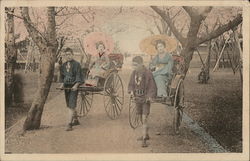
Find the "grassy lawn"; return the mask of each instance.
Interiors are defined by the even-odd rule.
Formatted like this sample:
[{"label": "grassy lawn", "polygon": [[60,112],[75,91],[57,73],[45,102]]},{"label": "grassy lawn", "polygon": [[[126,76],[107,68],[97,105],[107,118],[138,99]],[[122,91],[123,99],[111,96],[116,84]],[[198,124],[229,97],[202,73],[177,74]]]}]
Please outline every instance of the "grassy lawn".
[{"label": "grassy lawn", "polygon": [[235,152],[242,152],[242,90],[240,80],[239,73],[233,74],[232,70],[228,69],[221,69],[215,72],[211,72],[210,80],[208,84],[201,84],[197,83],[197,76],[200,70],[197,68],[192,68],[188,74],[185,80],[185,100],[187,103],[187,107],[185,110],[189,116],[190,116],[211,135],[225,148],[230,151]]}]

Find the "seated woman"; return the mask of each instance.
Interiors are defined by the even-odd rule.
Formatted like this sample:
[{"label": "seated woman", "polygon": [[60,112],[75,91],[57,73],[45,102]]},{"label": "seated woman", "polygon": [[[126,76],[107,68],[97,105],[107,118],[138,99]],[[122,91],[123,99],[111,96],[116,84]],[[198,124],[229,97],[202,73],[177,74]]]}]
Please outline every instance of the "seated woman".
[{"label": "seated woman", "polygon": [[90,67],[90,71],[88,79],[85,83],[88,85],[95,86],[97,86],[100,79],[101,78],[105,78],[107,74],[109,69],[110,69],[110,63],[108,55],[106,55],[105,50],[105,46],[103,42],[101,41],[97,43],[96,44],[96,49],[98,50],[98,54],[97,58]]},{"label": "seated woman", "polygon": [[150,64],[149,66],[151,70],[154,69],[156,70],[154,71],[153,72],[153,76],[155,80],[157,88],[157,97],[161,97],[164,101],[167,97],[166,85],[170,82],[172,76],[173,60],[172,56],[167,52],[166,51],[166,45],[165,41],[161,40],[157,40],[155,44],[155,47],[158,53],[157,54],[153,59]]}]

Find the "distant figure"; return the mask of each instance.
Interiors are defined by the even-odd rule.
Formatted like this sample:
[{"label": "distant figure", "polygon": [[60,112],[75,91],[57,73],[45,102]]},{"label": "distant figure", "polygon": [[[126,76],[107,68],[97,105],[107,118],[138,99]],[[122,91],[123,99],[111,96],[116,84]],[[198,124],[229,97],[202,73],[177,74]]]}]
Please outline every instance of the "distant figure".
[{"label": "distant figure", "polygon": [[13,83],[13,89],[14,103],[22,103],[23,101],[24,94],[23,87],[23,80],[21,74],[14,74]]},{"label": "distant figure", "polygon": [[61,71],[61,77],[60,82],[62,83],[60,87],[61,89],[66,88],[64,91],[65,91],[65,96],[67,107],[69,110],[69,116],[68,125],[66,129],[66,131],[70,131],[73,130],[72,126],[80,124],[78,119],[77,117],[77,113],[75,109],[77,104],[78,87],[83,81],[84,80],[82,75],[81,72],[81,68],[80,63],[74,60],[73,57],[73,50],[70,48],[66,48],[65,52],[66,62],[62,64]]},{"label": "distant figure", "polygon": [[135,56],[132,61],[134,70],[131,75],[128,87],[128,91],[131,95],[131,97],[135,99],[136,106],[137,112],[143,125],[142,134],[142,136],[138,138],[138,140],[142,140],[142,147],[147,147],[146,140],[149,140],[148,129],[148,125],[147,121],[150,111],[150,103],[153,98],[155,98],[156,94],[156,86],[152,73],[143,65],[143,61],[142,57],[138,56]]},{"label": "distant figure", "polygon": [[161,97],[164,101],[165,100],[167,99],[167,95],[166,86],[170,81],[172,76],[172,70],[174,61],[173,60],[172,55],[166,52],[166,45],[165,41],[159,40],[157,41],[156,42],[155,47],[157,50],[158,54],[154,57],[149,66],[151,70],[155,70],[153,71],[153,75],[157,86],[157,97]]},{"label": "distant figure", "polygon": [[207,83],[210,77],[209,76],[209,71],[205,70],[205,67],[202,67],[200,72],[198,76],[198,83],[204,84],[208,84]]}]

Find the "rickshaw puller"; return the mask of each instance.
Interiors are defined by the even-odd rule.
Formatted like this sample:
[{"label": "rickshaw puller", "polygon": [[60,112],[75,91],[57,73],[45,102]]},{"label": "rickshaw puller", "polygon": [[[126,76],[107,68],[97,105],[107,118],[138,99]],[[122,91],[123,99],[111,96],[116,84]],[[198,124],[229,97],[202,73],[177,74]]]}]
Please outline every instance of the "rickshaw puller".
[{"label": "rickshaw puller", "polygon": [[66,129],[66,131],[70,131],[73,130],[72,126],[80,124],[78,119],[77,117],[77,113],[75,109],[77,104],[78,86],[82,83],[83,79],[83,77],[81,73],[81,68],[80,63],[74,60],[73,57],[73,51],[70,47],[65,50],[66,62],[62,65],[61,70],[61,77],[60,82],[62,83],[60,87],[61,89],[65,88],[65,96],[67,107],[69,111],[69,120],[68,125]]},{"label": "rickshaw puller", "polygon": [[147,147],[146,140],[149,140],[147,120],[150,112],[150,101],[154,98],[156,97],[156,86],[152,73],[143,65],[143,61],[142,57],[138,56],[135,56],[132,61],[134,70],[131,75],[130,80],[128,87],[128,91],[135,100],[136,106],[136,112],[139,116],[141,121],[142,121],[142,137],[138,138],[138,140],[142,140],[142,147]]}]

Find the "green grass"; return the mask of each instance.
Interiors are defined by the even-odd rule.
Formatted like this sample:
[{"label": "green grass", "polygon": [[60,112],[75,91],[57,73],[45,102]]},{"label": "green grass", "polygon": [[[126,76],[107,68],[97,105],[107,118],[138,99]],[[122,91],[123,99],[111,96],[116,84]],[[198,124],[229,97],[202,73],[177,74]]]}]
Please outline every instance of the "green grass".
[{"label": "green grass", "polygon": [[226,149],[233,152],[242,152],[242,91],[239,74],[234,75],[230,69],[221,69],[215,73],[211,72],[210,80],[208,84],[201,84],[197,83],[197,75],[200,70],[198,68],[194,69],[191,69],[191,71],[187,76],[185,80],[185,100],[188,107],[184,110],[195,120]]}]

